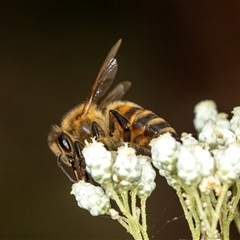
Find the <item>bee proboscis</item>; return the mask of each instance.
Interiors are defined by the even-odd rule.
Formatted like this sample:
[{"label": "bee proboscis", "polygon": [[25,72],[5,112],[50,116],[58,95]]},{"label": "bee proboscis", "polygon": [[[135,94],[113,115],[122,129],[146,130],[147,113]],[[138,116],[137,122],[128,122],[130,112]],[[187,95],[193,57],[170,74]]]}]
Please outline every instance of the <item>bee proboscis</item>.
[{"label": "bee proboscis", "polygon": [[122,101],[121,99],[131,86],[131,82],[121,82],[107,95],[101,103],[97,104],[97,102],[107,91],[110,87],[116,74],[118,65],[115,56],[121,44],[121,38],[112,48],[108,54],[99,71],[92,86],[88,96],[85,102],[73,108],[64,116],[60,127],[56,125],[52,126],[51,130],[48,136],[48,143],[50,148],[57,157],[57,161],[58,165],[68,177],[72,181],[76,181],[71,178],[62,165],[63,163],[72,168],[74,172],[77,181],[82,180],[89,181],[89,176],[86,170],[85,161],[82,152],[85,140],[91,141],[91,137],[95,137],[96,140],[102,142],[108,150],[114,151],[125,142],[128,142],[131,147],[135,148],[138,153],[150,155],[150,151],[149,142],[154,138],[166,132],[170,132],[175,137],[177,136],[175,130],[164,120],[151,111],[147,110],[136,104],[128,101]]}]

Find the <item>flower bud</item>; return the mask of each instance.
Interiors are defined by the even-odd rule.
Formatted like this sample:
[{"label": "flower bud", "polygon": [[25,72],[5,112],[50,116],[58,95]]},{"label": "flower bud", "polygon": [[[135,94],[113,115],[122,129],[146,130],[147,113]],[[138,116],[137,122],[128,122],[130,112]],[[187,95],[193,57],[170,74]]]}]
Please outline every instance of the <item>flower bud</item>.
[{"label": "flower bud", "polygon": [[194,109],[195,117],[193,123],[194,121],[194,126],[197,132],[200,132],[203,128],[205,126],[205,122],[209,119],[211,119],[214,121],[216,120],[217,116],[217,109],[216,104],[214,101],[210,100],[204,100],[206,101],[202,101],[196,105]]},{"label": "flower bud", "polygon": [[86,140],[86,145],[83,150],[83,155],[85,159],[87,172],[91,175],[94,180],[100,184],[106,184],[106,183],[111,181],[112,174],[112,170],[111,170],[113,162],[111,154],[109,151],[107,151],[103,144],[103,143],[95,141],[96,140],[92,139],[93,143],[88,143]]},{"label": "flower bud", "polygon": [[228,148],[220,150],[217,150],[213,152],[216,160],[217,169],[216,174],[221,181],[227,183],[227,184],[231,184],[235,181],[240,177],[240,144],[238,143],[232,143]]},{"label": "flower bud", "polygon": [[198,145],[198,140],[193,137],[192,138],[192,134],[189,134],[184,132],[184,133],[181,134],[181,137],[182,145],[189,147],[191,146],[195,147],[194,146]]},{"label": "flower bud", "polygon": [[110,200],[104,192],[102,188],[98,186],[95,186],[89,183],[87,183],[83,181],[79,181],[79,182],[73,184],[71,194],[75,195],[75,197],[79,206],[80,207],[87,210],[92,214],[90,215],[96,216],[106,214],[108,213],[111,206],[110,205]]},{"label": "flower bud", "polygon": [[217,141],[216,136],[214,130],[216,126],[215,122],[213,120],[209,119],[210,120],[207,120],[205,125],[199,135],[199,140],[200,142],[204,142],[210,146],[211,148],[215,148],[217,145]]},{"label": "flower bud", "polygon": [[211,155],[211,153],[206,149],[204,149],[200,146],[196,146],[193,152],[194,157],[198,160],[198,164],[200,165],[201,170],[200,175],[201,173],[201,177],[206,177],[212,175],[214,172],[214,163],[215,165],[214,159]]},{"label": "flower bud", "polygon": [[114,182],[123,190],[129,190],[134,188],[138,183],[141,176],[142,167],[136,155],[135,154],[135,150],[132,148],[127,146],[127,144],[124,144],[124,146],[118,148],[116,160],[114,164],[113,163],[112,171],[113,175],[112,177]]},{"label": "flower bud", "polygon": [[[176,168],[176,164],[180,143],[175,140],[170,133],[165,133],[150,141],[153,165],[158,169],[167,171],[170,173],[175,172]],[[161,170],[159,173],[161,174]]]},{"label": "flower bud", "polygon": [[217,125],[214,129],[214,131],[218,145],[227,146],[232,143],[236,141],[236,138],[235,134],[231,131],[227,129],[223,128],[222,127]]},{"label": "flower bud", "polygon": [[109,210],[109,213],[110,217],[114,220],[118,219],[120,216],[119,217],[119,212],[112,208]]},{"label": "flower bud", "polygon": [[216,124],[220,126],[225,129],[229,129],[230,131],[230,121],[227,119],[228,115],[228,114],[221,112],[223,113],[218,113],[216,121]]},{"label": "flower bud", "polygon": [[180,150],[180,151],[177,164],[177,168],[178,172],[177,173],[178,175],[183,181],[186,185],[197,185],[199,182],[201,178],[201,165],[200,165],[198,160],[190,151],[187,147],[183,146],[182,146]]},{"label": "flower bud", "polygon": [[141,163],[142,168],[142,172],[141,176],[140,181],[137,186],[137,194],[141,199],[141,197],[145,198],[149,197],[152,192],[155,188],[156,187],[156,183],[154,182],[156,175],[156,173],[151,164],[151,160],[149,157],[140,155],[138,156],[139,160],[140,165]]},{"label": "flower bud", "polygon": [[220,193],[222,188],[220,181],[213,176],[209,176],[204,178],[203,178],[199,185],[199,189],[202,193],[206,194],[210,194],[211,191],[214,190],[217,197]]},{"label": "flower bud", "polygon": [[233,114],[233,116],[231,120],[230,121],[230,128],[235,134],[237,139],[240,140],[240,107],[235,107],[232,112]]}]

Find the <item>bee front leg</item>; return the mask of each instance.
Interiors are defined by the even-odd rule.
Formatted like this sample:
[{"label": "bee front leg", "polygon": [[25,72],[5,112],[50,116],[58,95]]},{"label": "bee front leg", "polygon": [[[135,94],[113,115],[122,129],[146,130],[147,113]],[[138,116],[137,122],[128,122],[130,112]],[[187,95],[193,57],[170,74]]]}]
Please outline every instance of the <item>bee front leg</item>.
[{"label": "bee front leg", "polygon": [[92,132],[93,136],[97,139],[95,140],[99,140],[101,138],[105,137],[105,134],[103,130],[100,126],[101,125],[97,124],[94,120],[92,123]]},{"label": "bee front leg", "polygon": [[86,170],[86,165],[84,157],[82,153],[82,147],[81,147],[79,142],[77,141],[74,142],[74,147],[76,155],[75,156],[75,160],[72,165],[72,168],[77,180],[78,181],[83,180],[88,182],[89,180],[89,175]]},{"label": "bee front leg", "polygon": [[115,110],[110,110],[109,113],[109,124],[110,134],[112,137],[115,131],[115,123],[116,123],[120,126],[123,131],[123,141],[126,142],[130,142],[131,138],[130,123],[124,116],[117,111]]}]

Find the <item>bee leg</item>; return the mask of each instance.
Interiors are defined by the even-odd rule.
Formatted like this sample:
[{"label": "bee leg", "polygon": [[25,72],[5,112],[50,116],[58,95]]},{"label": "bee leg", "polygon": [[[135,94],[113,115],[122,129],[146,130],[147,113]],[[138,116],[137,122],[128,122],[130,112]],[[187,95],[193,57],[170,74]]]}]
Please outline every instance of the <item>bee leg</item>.
[{"label": "bee leg", "polygon": [[87,172],[86,171],[86,166],[85,159],[82,153],[82,149],[79,142],[77,141],[74,142],[74,147],[76,154],[76,158],[72,165],[72,168],[76,177],[77,181],[82,180],[89,182],[89,176]]},{"label": "bee leg", "polygon": [[57,159],[57,164],[58,166],[62,171],[68,178],[71,182],[76,183],[76,181],[69,175],[67,171],[63,168],[61,159],[61,155],[59,155]]},{"label": "bee leg", "polygon": [[117,122],[123,130],[123,138],[124,142],[130,142],[131,138],[130,124],[128,120],[121,114],[117,111],[115,110],[110,110],[109,113],[109,123],[110,135],[113,136],[115,129],[115,120],[117,120]]},{"label": "bee leg", "polygon": [[102,137],[105,137],[105,134],[103,130],[100,126],[101,125],[97,124],[94,120],[94,122],[92,122],[92,132],[94,137],[98,140]]}]

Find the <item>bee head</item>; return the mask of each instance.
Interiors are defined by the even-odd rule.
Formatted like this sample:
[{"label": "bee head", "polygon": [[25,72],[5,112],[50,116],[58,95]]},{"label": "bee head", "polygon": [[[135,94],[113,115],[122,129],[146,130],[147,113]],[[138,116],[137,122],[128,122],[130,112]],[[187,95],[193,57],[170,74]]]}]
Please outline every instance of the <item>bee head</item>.
[{"label": "bee head", "polygon": [[62,163],[63,163],[72,168],[75,174],[77,181],[81,179],[80,175],[84,175],[83,179],[84,178],[86,178],[85,174],[79,174],[79,171],[80,167],[83,157],[80,144],[78,141],[74,141],[70,136],[70,135],[65,132],[63,132],[61,128],[56,125],[54,125],[51,130],[48,136],[48,144],[50,148],[57,157],[57,161],[58,165],[62,170],[67,177],[73,182],[77,182],[76,181],[72,179],[66,171],[61,164]]},{"label": "bee head", "polygon": [[73,164],[75,153],[73,145],[73,142],[68,134],[62,131],[62,129],[56,125],[55,125],[53,126],[52,126],[51,130],[48,136],[48,144],[50,148],[53,152],[61,161],[62,162],[68,166],[72,168]]}]

